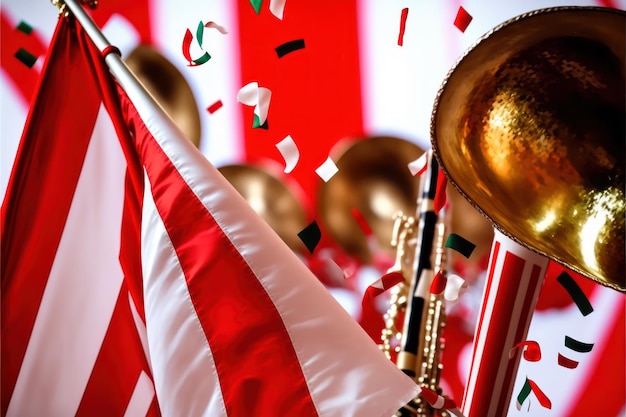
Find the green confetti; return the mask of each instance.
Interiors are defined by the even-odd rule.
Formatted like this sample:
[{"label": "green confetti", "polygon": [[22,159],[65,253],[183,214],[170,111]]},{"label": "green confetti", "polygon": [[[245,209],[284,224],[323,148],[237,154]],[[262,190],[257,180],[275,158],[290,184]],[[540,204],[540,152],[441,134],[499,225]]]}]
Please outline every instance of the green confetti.
[{"label": "green confetti", "polygon": [[262,4],[262,0],[250,0],[250,2],[256,13],[258,16],[260,13],[261,6]]},{"label": "green confetti", "polygon": [[36,57],[29,52],[22,48],[21,48],[13,55],[29,68],[32,68],[36,62],[37,61],[37,57]]},{"label": "green confetti", "polygon": [[26,34],[26,35],[30,35],[32,33],[33,29],[29,24],[23,21],[20,21],[17,27],[17,31],[18,30]]}]

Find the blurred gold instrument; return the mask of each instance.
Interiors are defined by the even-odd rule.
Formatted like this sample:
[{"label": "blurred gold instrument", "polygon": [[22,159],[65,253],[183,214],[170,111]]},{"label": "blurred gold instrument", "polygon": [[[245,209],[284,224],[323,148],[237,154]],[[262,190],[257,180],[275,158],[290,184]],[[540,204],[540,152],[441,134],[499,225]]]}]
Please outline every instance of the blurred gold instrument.
[{"label": "blurred gold instrument", "polygon": [[248,203],[282,239],[294,252],[302,254],[307,250],[298,236],[299,232],[307,226],[307,212],[303,194],[296,184],[289,181],[269,166],[265,166],[249,164],[230,164],[217,168],[220,172],[243,197]]},{"label": "blurred gold instrument", "polygon": [[625,63],[626,11],[591,7],[557,7],[528,13],[503,24],[486,34],[452,69],[442,86],[434,107],[431,130],[433,149],[446,175],[459,192],[492,222],[493,226],[518,243],[567,267],[601,284],[622,292],[626,292],[625,255],[625,106],[626,100]]},{"label": "blurred gold instrument", "polygon": [[381,250],[391,256],[395,253],[390,244],[395,212],[415,213],[418,190],[418,183],[407,168],[408,164],[418,158],[424,152],[417,145],[399,138],[384,136],[371,137],[346,139],[339,142],[330,152],[339,170],[332,180],[322,184],[318,192],[318,211],[321,222],[332,238],[346,253],[357,258],[365,264],[371,263],[372,257],[366,237],[350,212],[355,208],[359,210],[372,230]]}]

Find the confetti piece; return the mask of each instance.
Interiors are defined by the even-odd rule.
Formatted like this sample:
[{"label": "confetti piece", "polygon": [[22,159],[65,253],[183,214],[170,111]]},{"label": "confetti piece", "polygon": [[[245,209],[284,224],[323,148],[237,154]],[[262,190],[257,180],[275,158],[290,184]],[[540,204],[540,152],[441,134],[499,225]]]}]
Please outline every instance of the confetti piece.
[{"label": "confetti piece", "polygon": [[275,145],[283,157],[285,161],[285,166],[284,173],[290,173],[294,169],[299,159],[300,154],[298,149],[294,141],[290,135],[287,135],[286,137]]},{"label": "confetti piece", "polygon": [[400,28],[398,38],[398,44],[399,46],[403,46],[403,39],[405,31],[407,16],[408,18],[408,8],[404,8],[403,10],[402,8],[400,23]]},{"label": "confetti piece", "polygon": [[362,213],[360,212],[358,208],[354,208],[351,210],[351,214],[358,224],[360,229],[361,229],[366,236],[370,236],[373,235],[373,232]]},{"label": "confetti piece", "polygon": [[586,296],[580,287],[567,272],[563,271],[559,276],[557,280],[566,290],[570,295],[583,316],[586,316],[592,312],[593,312],[593,308],[590,303]]},{"label": "confetti piece", "polygon": [[467,258],[469,258],[474,249],[475,249],[476,245],[470,242],[464,238],[457,234],[451,233],[446,240],[445,247],[452,249],[458,252]]},{"label": "confetti piece", "polygon": [[210,105],[207,109],[207,111],[211,114],[215,113],[215,112],[223,106],[223,104],[221,100],[217,100],[217,101]]},{"label": "confetti piece", "polygon": [[315,171],[326,183],[339,171],[335,164],[333,160],[329,156],[323,164],[318,167]]},{"label": "confetti piece", "polygon": [[469,286],[465,280],[461,277],[455,274],[448,274],[444,294],[444,299],[449,302],[456,302],[463,293]]},{"label": "confetti piece", "polygon": [[565,346],[577,352],[583,353],[590,352],[592,349],[594,344],[592,342],[591,344],[587,343],[581,342],[568,336],[565,336]]},{"label": "confetti piece", "polygon": [[438,171],[437,181],[434,199],[434,210],[436,214],[446,205],[447,199],[446,189],[447,185],[447,178],[444,174],[441,168],[439,168]]},{"label": "confetti piece", "polygon": [[257,15],[259,15],[262,4],[262,0],[250,0],[250,3],[255,11]]},{"label": "confetti piece", "polygon": [[574,369],[578,366],[579,362],[576,361],[568,358],[559,353],[558,356],[558,364],[563,367],[570,369]]},{"label": "confetti piece", "polygon": [[[190,30],[186,28],[182,46],[182,51],[183,55],[187,61],[189,66],[198,66],[210,61],[211,56],[206,50],[201,56],[195,59],[191,58],[191,45],[193,40],[193,36]],[[196,38],[199,46],[203,51],[204,28],[213,28],[224,34],[228,33],[223,26],[211,21],[205,24],[201,21],[200,21],[196,30]]]},{"label": "confetti piece", "polygon": [[255,117],[253,121],[253,128],[259,127],[268,128],[266,123],[272,91],[264,87],[260,87],[257,82],[250,82],[240,89],[237,95],[237,100],[245,105],[254,106],[254,113]]},{"label": "confetti piece", "polygon": [[532,362],[538,362],[541,358],[541,352],[539,344],[535,341],[523,341],[512,347],[509,353],[509,359],[512,359],[517,348],[523,348],[523,356],[525,360]]},{"label": "confetti piece", "polygon": [[445,289],[447,281],[447,278],[440,272],[442,271],[438,271],[434,277],[430,287],[430,293],[433,294],[437,295],[442,293]]},{"label": "confetti piece", "polygon": [[420,395],[435,409],[444,409],[448,410],[457,408],[456,403],[450,398],[439,395],[434,391],[423,385],[421,387]]},{"label": "confetti piece", "polygon": [[455,19],[454,24],[461,32],[465,32],[466,29],[472,20],[474,18],[461,6],[460,6],[456,16]]},{"label": "confetti piece", "polygon": [[282,20],[283,18],[284,8],[286,1],[287,0],[271,0],[269,8],[270,8],[270,12],[279,19]]},{"label": "confetti piece", "polygon": [[14,55],[16,58],[29,68],[32,68],[36,62],[37,61],[37,57],[36,57],[26,50],[22,48],[20,48]]},{"label": "confetti piece", "polygon": [[544,408],[551,409],[551,402],[547,396],[541,391],[535,382],[527,378],[526,380],[519,394],[518,394],[516,406],[518,410],[521,410],[521,406],[528,397],[531,392],[535,394],[539,402]]},{"label": "confetti piece", "polygon": [[408,167],[410,171],[413,176],[418,175],[420,175],[425,172],[426,169],[428,164],[428,152],[424,152],[419,158],[413,161],[408,164]]},{"label": "confetti piece", "polygon": [[29,24],[24,21],[20,21],[17,27],[17,30],[27,35],[29,35],[32,33],[33,29]]},{"label": "confetti piece", "polygon": [[321,231],[316,221],[314,221],[297,234],[309,251],[311,255],[321,239]]},{"label": "confetti piece", "polygon": [[371,284],[366,290],[363,297],[362,301],[362,305],[366,308],[366,304],[372,303],[374,298],[378,296],[392,287],[406,280],[400,271],[393,271],[385,274],[378,280]]},{"label": "confetti piece", "polygon": [[281,58],[291,52],[301,49],[305,49],[305,44],[304,39],[298,39],[292,41],[286,42],[282,44],[275,48],[278,58]]}]

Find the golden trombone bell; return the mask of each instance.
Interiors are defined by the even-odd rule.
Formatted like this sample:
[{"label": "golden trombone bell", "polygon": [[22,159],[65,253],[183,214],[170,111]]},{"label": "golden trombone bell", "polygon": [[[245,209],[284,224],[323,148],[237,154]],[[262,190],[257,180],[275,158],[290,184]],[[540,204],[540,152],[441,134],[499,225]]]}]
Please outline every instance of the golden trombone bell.
[{"label": "golden trombone bell", "polygon": [[520,244],[557,262],[601,284],[622,292],[626,291],[625,264],[625,125],[626,84],[624,75],[626,47],[626,11],[591,7],[557,7],[528,13],[496,27],[467,52],[449,73],[440,90],[434,106],[431,129],[433,150],[449,181],[502,232]]}]

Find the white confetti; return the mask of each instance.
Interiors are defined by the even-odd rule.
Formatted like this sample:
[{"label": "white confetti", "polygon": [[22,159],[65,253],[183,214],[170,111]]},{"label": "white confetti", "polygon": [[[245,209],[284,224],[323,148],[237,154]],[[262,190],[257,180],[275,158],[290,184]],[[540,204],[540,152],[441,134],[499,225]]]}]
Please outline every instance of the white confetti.
[{"label": "white confetti", "polygon": [[329,156],[323,164],[318,167],[315,171],[326,183],[339,171],[333,160]]},{"label": "white confetti", "polygon": [[286,137],[275,145],[278,149],[283,157],[285,161],[285,166],[284,173],[290,173],[294,169],[299,159],[300,154],[296,144],[290,135],[287,135]]}]

